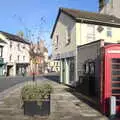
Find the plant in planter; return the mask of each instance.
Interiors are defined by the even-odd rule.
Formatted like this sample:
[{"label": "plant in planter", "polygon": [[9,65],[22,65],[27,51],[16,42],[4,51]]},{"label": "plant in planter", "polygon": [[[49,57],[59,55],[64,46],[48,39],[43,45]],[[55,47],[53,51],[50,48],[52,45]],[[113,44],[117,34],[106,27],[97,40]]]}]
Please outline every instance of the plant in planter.
[{"label": "plant in planter", "polygon": [[40,85],[34,84],[30,85],[27,85],[22,88],[21,93],[21,97],[23,102],[24,112],[25,115],[31,115],[31,116],[35,115],[39,115],[43,116],[51,114],[50,113],[50,95],[52,91],[53,90],[51,85],[47,84],[42,84]]}]

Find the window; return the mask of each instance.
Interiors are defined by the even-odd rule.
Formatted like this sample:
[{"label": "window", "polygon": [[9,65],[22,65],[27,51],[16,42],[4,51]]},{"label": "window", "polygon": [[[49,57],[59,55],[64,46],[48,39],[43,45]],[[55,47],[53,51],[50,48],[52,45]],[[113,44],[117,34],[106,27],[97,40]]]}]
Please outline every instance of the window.
[{"label": "window", "polygon": [[109,26],[107,29],[107,37],[112,37],[112,30]]},{"label": "window", "polygon": [[10,55],[9,60],[10,62],[12,59],[12,55]]},{"label": "window", "polygon": [[94,62],[90,62],[89,64],[90,74],[94,74],[95,72],[95,63]]},{"label": "window", "polygon": [[69,25],[67,28],[66,26],[66,45],[68,45],[70,43],[71,39],[71,29]]},{"label": "window", "polygon": [[25,61],[25,56],[23,56],[23,61]]},{"label": "window", "polygon": [[0,46],[0,57],[2,57],[3,53],[3,46]]},{"label": "window", "polygon": [[87,27],[87,41],[90,42],[95,41],[95,26],[91,24],[88,24]]},{"label": "window", "polygon": [[10,48],[12,48],[12,41],[10,41]]},{"label": "window", "polygon": [[55,49],[59,48],[58,47],[58,43],[59,37],[60,36],[56,35],[55,44]]},{"label": "window", "polygon": [[25,44],[23,44],[23,49],[25,49]]},{"label": "window", "polygon": [[17,60],[18,58],[18,62],[20,57],[19,54]]},{"label": "window", "polygon": [[84,72],[85,74],[89,73],[89,65],[90,64],[86,63],[84,65]]},{"label": "window", "polygon": [[18,42],[18,46],[17,44],[18,47],[18,50],[20,50],[20,44]]},{"label": "window", "polygon": [[88,74],[94,74],[95,72],[95,62],[89,62],[89,61],[85,63],[84,66],[84,73],[86,74],[90,73]]}]

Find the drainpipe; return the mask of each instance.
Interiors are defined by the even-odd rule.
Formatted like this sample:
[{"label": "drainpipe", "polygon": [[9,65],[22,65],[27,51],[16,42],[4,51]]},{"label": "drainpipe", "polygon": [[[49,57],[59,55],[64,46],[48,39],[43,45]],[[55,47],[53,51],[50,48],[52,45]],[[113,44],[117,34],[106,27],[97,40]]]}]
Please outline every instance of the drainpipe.
[{"label": "drainpipe", "polygon": [[[75,71],[76,75],[76,79],[75,82],[76,84],[78,80],[78,59],[77,61],[78,57],[77,44],[77,39],[76,41],[76,47],[75,54],[76,62],[75,60],[76,64],[76,71],[75,69],[76,73]],[[82,41],[81,30],[82,32],[81,25],[83,21],[83,19],[81,20],[80,29],[80,46],[82,42]],[[77,33],[76,36],[77,38]],[[77,84],[74,85],[76,86]]]}]

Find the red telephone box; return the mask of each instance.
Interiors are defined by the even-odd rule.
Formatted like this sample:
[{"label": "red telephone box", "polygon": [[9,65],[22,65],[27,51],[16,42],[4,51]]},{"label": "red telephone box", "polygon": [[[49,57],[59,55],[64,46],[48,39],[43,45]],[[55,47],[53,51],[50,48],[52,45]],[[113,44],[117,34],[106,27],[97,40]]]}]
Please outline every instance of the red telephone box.
[{"label": "red telephone box", "polygon": [[101,92],[102,96],[101,94],[101,98],[102,110],[104,114],[108,113],[110,104],[110,98],[111,96],[115,96],[116,98],[116,109],[117,113],[120,112],[120,44],[112,44],[104,46],[103,61],[102,67],[103,67],[102,75],[103,79],[101,79],[101,90],[102,88]]}]

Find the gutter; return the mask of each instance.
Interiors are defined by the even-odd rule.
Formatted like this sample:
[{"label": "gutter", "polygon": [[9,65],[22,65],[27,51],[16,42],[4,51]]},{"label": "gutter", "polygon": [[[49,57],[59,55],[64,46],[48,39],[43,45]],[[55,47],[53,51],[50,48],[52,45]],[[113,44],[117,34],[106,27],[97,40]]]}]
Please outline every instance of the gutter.
[{"label": "gutter", "polygon": [[111,23],[109,22],[105,22],[97,20],[93,20],[84,18],[76,18],[76,21],[78,21],[82,20],[84,23],[84,21],[93,22],[99,23],[103,24],[101,23],[106,24],[113,25],[120,26],[120,24],[116,23],[113,23],[111,19]]}]

